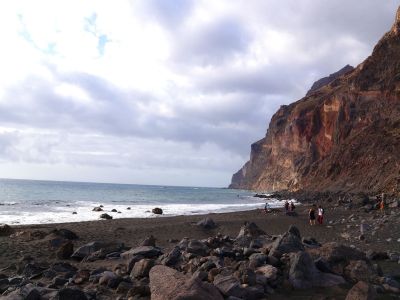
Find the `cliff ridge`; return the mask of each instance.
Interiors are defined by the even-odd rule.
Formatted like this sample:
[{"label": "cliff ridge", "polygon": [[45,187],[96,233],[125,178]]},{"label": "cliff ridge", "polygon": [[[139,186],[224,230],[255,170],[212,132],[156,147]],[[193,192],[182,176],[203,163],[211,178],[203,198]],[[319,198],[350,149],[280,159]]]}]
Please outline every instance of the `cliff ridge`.
[{"label": "cliff ridge", "polygon": [[252,144],[250,159],[232,178],[231,188],[237,188],[272,191],[281,190],[296,191],[300,190],[317,191],[385,192],[389,194],[399,194],[400,186],[400,34],[400,7],[394,24],[389,32],[385,34],[375,47],[372,54],[362,63],[354,69],[346,68],[345,72],[338,72],[326,78],[309,91],[307,96],[292,104],[282,106],[274,115],[264,138]]}]

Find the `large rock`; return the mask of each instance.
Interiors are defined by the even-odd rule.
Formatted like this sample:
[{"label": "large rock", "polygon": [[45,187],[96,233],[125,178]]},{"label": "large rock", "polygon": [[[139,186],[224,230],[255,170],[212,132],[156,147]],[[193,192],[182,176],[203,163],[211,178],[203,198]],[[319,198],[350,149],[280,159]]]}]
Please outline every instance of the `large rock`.
[{"label": "large rock", "polygon": [[140,243],[139,247],[140,246],[150,246],[155,247],[156,245],[156,240],[153,235],[151,235],[147,237]]},{"label": "large rock", "polygon": [[257,268],[256,273],[257,274],[262,275],[269,281],[273,281],[277,279],[278,269],[275,267],[271,265],[267,265]]},{"label": "large rock", "polygon": [[196,223],[196,225],[206,230],[208,230],[216,228],[216,225],[213,219],[209,217],[207,217],[203,219]]},{"label": "large rock", "polygon": [[130,259],[136,256],[142,256],[146,258],[154,258],[160,256],[162,253],[161,249],[157,247],[149,246],[142,246],[134,248],[122,253],[121,256],[124,259]]},{"label": "large rock", "polygon": [[66,241],[68,242],[63,243],[60,247],[56,252],[56,254],[57,258],[62,259],[66,259],[70,258],[73,253],[73,243],[70,241]]},{"label": "large rock", "polygon": [[57,236],[61,237],[65,239],[71,240],[75,240],[79,238],[77,234],[72,231],[67,229],[62,228],[60,229],[56,229],[51,232],[53,234]]},{"label": "large rock", "polygon": [[168,266],[174,266],[180,262],[181,260],[181,254],[180,250],[178,246],[175,246],[169,253],[161,257],[160,258],[162,264]]},{"label": "large rock", "polygon": [[201,300],[205,299],[212,300],[223,300],[222,296],[219,292],[217,288],[207,282],[203,282],[196,278],[188,278],[183,274],[175,270],[165,266],[158,265],[152,268],[149,275],[150,281],[151,299],[154,300],[184,300],[182,299]]},{"label": "large rock", "polygon": [[374,300],[377,296],[375,291],[372,286],[362,281],[360,281],[354,285],[350,290],[347,295],[345,300]]},{"label": "large rock", "polygon": [[202,256],[206,256],[209,250],[206,244],[200,241],[196,240],[190,240],[187,246],[186,250],[189,254],[190,253]]},{"label": "large rock", "polygon": [[325,261],[331,265],[333,265],[344,262],[348,262],[351,260],[366,260],[366,256],[365,253],[347,246],[338,244],[333,242],[324,244],[319,248],[309,250],[309,252],[314,258],[322,257]]},{"label": "large rock", "polygon": [[13,232],[13,230],[9,225],[5,224],[0,224],[0,236],[8,236],[12,234]]},{"label": "large rock", "polygon": [[237,278],[232,275],[225,275],[219,274],[215,276],[214,280],[214,284],[220,291],[223,295],[227,297],[231,296],[235,297],[240,298],[244,297],[246,293],[241,287],[240,282]]},{"label": "large rock", "polygon": [[302,251],[304,250],[304,246],[301,240],[299,231],[296,227],[292,226],[290,231],[287,232],[281,236],[276,239],[273,243],[269,253],[269,256],[273,256],[278,258],[282,256],[282,254],[287,253]]},{"label": "large rock", "polygon": [[240,229],[237,239],[243,237],[250,237],[255,238],[261,235],[265,235],[266,233],[261,229],[253,222],[245,222],[245,223]]},{"label": "large rock", "polygon": [[310,255],[306,252],[291,253],[290,261],[289,280],[293,287],[297,289],[308,289],[314,287],[328,287],[337,285],[345,283],[344,278],[340,276],[332,274],[320,272],[316,267]]},{"label": "large rock", "polygon": [[148,277],[149,273],[151,269],[154,265],[154,260],[150,259],[142,259],[134,264],[133,271],[132,269],[131,276],[133,278],[137,278]]},{"label": "large rock", "polygon": [[378,275],[371,265],[369,265],[366,261],[362,260],[359,260],[355,261],[350,261],[348,265],[345,267],[344,274],[349,281],[357,282],[359,281],[363,281],[368,282],[373,281],[374,278],[378,276]]},{"label": "large rock", "polygon": [[121,251],[123,247],[123,243],[116,242],[112,242],[108,243],[97,241],[95,241],[84,245],[80,247],[72,254],[71,258],[77,259],[80,260],[84,259],[87,256],[93,254],[93,253],[102,249],[105,254]]}]

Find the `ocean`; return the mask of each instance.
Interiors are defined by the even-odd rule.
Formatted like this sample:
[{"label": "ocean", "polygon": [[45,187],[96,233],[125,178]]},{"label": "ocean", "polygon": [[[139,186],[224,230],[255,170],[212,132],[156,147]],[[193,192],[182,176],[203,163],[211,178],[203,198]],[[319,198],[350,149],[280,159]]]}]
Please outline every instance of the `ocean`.
[{"label": "ocean", "polygon": [[[265,200],[254,197],[254,192],[249,191],[218,188],[141,185],[129,184],[116,184],[76,182],[0,179],[0,223],[13,224],[36,224],[74,222],[94,220],[98,220],[101,213],[92,211],[93,207],[104,205],[103,210],[115,218],[137,218],[160,217],[153,214],[151,210],[156,207],[162,208],[165,216],[188,215],[228,212],[250,210],[264,207]],[[282,206],[282,202],[272,198],[269,202],[273,208]],[[111,212],[114,208],[118,212]]]}]

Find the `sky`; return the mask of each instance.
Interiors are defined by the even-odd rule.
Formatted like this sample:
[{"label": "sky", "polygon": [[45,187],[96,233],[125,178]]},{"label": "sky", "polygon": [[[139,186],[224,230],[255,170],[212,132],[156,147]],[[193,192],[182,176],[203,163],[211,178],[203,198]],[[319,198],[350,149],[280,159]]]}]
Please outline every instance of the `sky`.
[{"label": "sky", "polygon": [[250,145],[264,136],[270,119],[280,105],[291,103],[303,97],[314,81],[338,70],[347,64],[355,66],[366,58],[382,35],[389,30],[400,2],[392,0],[254,0],[250,1],[232,0],[117,0],[15,1],[0,2],[0,178],[13,178],[173,185],[226,187],[232,176],[249,158]]}]

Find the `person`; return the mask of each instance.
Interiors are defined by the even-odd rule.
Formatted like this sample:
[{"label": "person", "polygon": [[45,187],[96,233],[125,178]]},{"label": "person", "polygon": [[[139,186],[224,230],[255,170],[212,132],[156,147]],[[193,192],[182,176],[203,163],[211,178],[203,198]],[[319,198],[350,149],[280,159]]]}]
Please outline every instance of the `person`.
[{"label": "person", "polygon": [[286,214],[287,213],[289,209],[289,203],[286,199],[284,206]]},{"label": "person", "polygon": [[264,208],[265,213],[269,213],[271,210],[271,209],[270,205],[267,201]]},{"label": "person", "polygon": [[320,225],[322,225],[323,224],[323,220],[324,210],[321,205],[319,205],[318,210],[318,216],[317,220]]},{"label": "person", "polygon": [[315,225],[315,218],[316,220],[315,214],[315,210],[316,206],[314,203],[313,206],[310,208],[309,213],[309,221],[311,226],[314,225]]},{"label": "person", "polygon": [[380,203],[379,204],[379,208],[382,214],[384,214],[384,210],[385,206],[384,198],[382,196]]},{"label": "person", "polygon": [[292,200],[290,203],[290,210],[292,213],[295,209],[295,206]]}]

